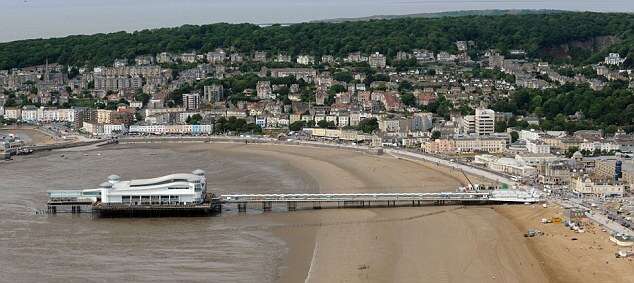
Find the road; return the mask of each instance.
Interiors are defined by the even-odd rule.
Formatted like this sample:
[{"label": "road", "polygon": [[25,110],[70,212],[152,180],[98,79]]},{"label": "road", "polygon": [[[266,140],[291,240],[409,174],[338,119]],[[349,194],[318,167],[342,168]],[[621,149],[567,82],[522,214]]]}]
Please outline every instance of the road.
[{"label": "road", "polygon": [[407,157],[411,158],[424,160],[430,162],[436,163],[447,167],[464,171],[466,173],[483,177],[500,183],[504,183],[508,185],[513,185],[516,183],[508,178],[504,176],[487,171],[471,166],[443,159],[428,155],[410,152],[409,151],[389,149],[386,149],[383,151],[398,158]]}]

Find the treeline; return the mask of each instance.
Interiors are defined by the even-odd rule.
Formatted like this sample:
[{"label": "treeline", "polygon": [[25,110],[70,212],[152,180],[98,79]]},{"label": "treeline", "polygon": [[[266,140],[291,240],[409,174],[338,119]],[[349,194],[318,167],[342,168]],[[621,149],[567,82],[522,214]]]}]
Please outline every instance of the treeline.
[{"label": "treeline", "polygon": [[198,26],[188,25],[179,27],[137,31],[131,33],[121,32],[83,36],[70,36],[62,38],[25,40],[0,44],[0,69],[43,64],[48,57],[49,62],[73,65],[109,65],[117,58],[131,58],[144,54],[155,54],[163,51],[178,52],[197,50],[204,52],[220,47],[233,47],[242,52],[251,52],[255,50],[265,50],[274,53],[282,51],[295,55],[302,53],[318,56],[325,54],[344,56],[350,52],[359,51],[368,53],[378,51],[393,57],[399,51],[406,51],[418,48],[436,51],[455,51],[454,42],[460,40],[474,40],[479,50],[494,48],[503,51],[511,49],[524,49],[531,55],[542,55],[544,49],[573,41],[581,41],[599,36],[611,35],[619,37],[621,41],[611,49],[632,55],[632,42],[634,26],[634,14],[618,14],[561,12],[553,14],[531,15],[475,16],[434,18],[409,18],[336,23],[304,23],[287,26],[276,25],[265,27],[249,24],[228,24],[224,23]]},{"label": "treeline", "polygon": [[504,112],[511,112],[517,115],[529,115],[533,114],[541,118],[540,127],[545,130],[563,130],[571,132],[586,129],[602,129],[607,133],[613,133],[620,129],[630,132],[634,132],[634,94],[627,87],[627,82],[611,82],[602,91],[594,91],[587,86],[565,85],[555,89],[550,89],[542,91],[538,90],[520,89],[507,100],[498,101],[492,108],[497,111]]},{"label": "treeline", "polygon": [[220,117],[219,119],[215,121],[214,128],[214,133],[247,133],[258,134],[262,133],[262,128],[254,123],[249,123],[244,119],[233,117],[229,117],[228,119],[224,117]]}]

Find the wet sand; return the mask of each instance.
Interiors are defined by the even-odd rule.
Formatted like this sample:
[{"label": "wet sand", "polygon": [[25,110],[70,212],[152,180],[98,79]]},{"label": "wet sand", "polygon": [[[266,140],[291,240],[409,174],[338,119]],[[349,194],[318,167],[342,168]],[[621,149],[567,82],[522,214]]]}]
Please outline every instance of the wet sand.
[{"label": "wet sand", "polygon": [[[291,251],[287,257],[288,268],[281,274],[281,282],[320,282],[546,282],[547,278],[538,262],[525,244],[517,243],[518,229],[507,220],[488,207],[443,207],[353,209],[312,211],[309,216],[301,214],[305,221],[317,221],[310,225],[302,225],[282,228],[276,231],[289,245]],[[292,166],[310,174],[319,183],[321,192],[423,192],[452,191],[465,182],[459,174],[451,175],[445,169],[398,159],[388,156],[376,156],[339,150],[299,147],[281,147],[254,145],[245,150],[258,154],[267,154],[276,159],[287,161]],[[306,238],[315,232],[314,250],[305,248],[311,243]],[[305,267],[307,255],[310,259],[310,265]]]},{"label": "wet sand", "polygon": [[[0,264],[8,270],[0,281],[16,281],[77,279],[88,274],[104,280],[238,282],[546,282],[555,278],[549,268],[555,268],[549,261],[522,236],[524,229],[515,218],[485,206],[457,206],[308,210],[289,213],[283,212],[262,213],[255,209],[242,216],[230,208],[218,217],[198,219],[135,219],[99,220],[73,219],[65,215],[50,217],[33,215],[32,208],[44,206],[46,188],[95,186],[112,173],[127,178],[141,178],[201,168],[208,172],[209,189],[224,192],[419,192],[452,191],[465,182],[460,173],[387,156],[377,156],[342,150],[293,146],[218,144],[155,144],[151,145],[120,145],[89,152],[69,152],[30,156],[0,166],[3,181],[0,190],[8,192],[0,206]],[[43,266],[38,254],[44,252],[60,256],[70,249],[73,256],[60,263],[56,257],[47,258]],[[574,277],[564,277],[562,282],[573,282]],[[522,207],[508,206],[509,212]],[[100,243],[95,247],[83,243]]]}]

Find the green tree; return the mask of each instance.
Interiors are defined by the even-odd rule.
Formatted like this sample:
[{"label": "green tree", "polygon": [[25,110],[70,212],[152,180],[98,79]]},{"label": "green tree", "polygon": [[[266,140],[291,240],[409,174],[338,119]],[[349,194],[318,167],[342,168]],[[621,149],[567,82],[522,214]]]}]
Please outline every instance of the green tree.
[{"label": "green tree", "polygon": [[335,84],[330,87],[327,92],[332,95],[333,94],[341,93],[342,92],[346,92],[347,90],[344,86],[339,84]]},{"label": "green tree", "polygon": [[416,99],[414,95],[410,93],[405,93],[400,96],[402,102],[407,106],[415,107],[416,105]]},{"label": "green tree", "polygon": [[565,155],[567,158],[571,158],[575,152],[579,151],[579,147],[577,146],[572,146],[574,147],[570,147],[565,151]]},{"label": "green tree", "polygon": [[290,124],[289,126],[289,130],[294,131],[299,131],[306,126],[306,122],[301,120],[300,121],[296,121]]},{"label": "green tree", "polygon": [[440,131],[433,131],[431,136],[432,140],[435,140],[440,138],[442,134],[441,133]]},{"label": "green tree", "polygon": [[511,143],[515,143],[519,138],[519,135],[517,131],[511,131],[510,134],[511,139]]},{"label": "green tree", "polygon": [[348,83],[352,81],[353,80],[353,76],[351,72],[347,71],[340,71],[342,72],[337,72],[333,74],[333,78],[338,81],[342,81]]},{"label": "green tree", "polygon": [[378,130],[379,126],[378,122],[376,118],[367,118],[363,119],[359,122],[358,129],[365,133],[372,133]]},{"label": "green tree", "polygon": [[495,124],[494,129],[495,127],[495,132],[500,133],[501,133],[505,132],[508,126],[506,121],[502,120],[498,120],[500,121],[496,121]]},{"label": "green tree", "polygon": [[186,119],[186,123],[192,125],[199,125],[203,118],[200,114],[195,114],[191,116],[190,116]]},{"label": "green tree", "polygon": [[323,128],[331,129],[335,129],[336,127],[335,123],[332,121],[320,120],[317,124],[318,127]]}]

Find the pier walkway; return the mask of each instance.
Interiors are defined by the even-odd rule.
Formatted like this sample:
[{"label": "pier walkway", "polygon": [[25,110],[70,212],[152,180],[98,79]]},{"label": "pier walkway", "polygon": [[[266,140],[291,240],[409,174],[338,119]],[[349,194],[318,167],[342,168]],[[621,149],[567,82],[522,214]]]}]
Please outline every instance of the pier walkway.
[{"label": "pier walkway", "polygon": [[437,205],[460,204],[528,203],[533,203],[542,201],[539,193],[534,191],[506,190],[494,190],[490,191],[454,192],[420,193],[327,193],[305,194],[233,194],[215,195],[211,194],[207,197],[207,201],[204,205],[186,204],[140,203],[130,204],[104,205],[97,201],[92,201],[86,196],[95,192],[69,191],[49,191],[48,211],[56,214],[58,206],[64,207],[71,206],[72,212],[105,211],[133,211],[149,211],[180,210],[202,210],[206,212],[216,211],[221,213],[223,205],[236,205],[239,212],[245,212],[248,206],[266,211],[271,211],[274,205],[285,204],[287,210],[291,211],[303,208],[311,208],[315,209],[326,208],[381,207]]},{"label": "pier walkway", "polygon": [[221,195],[217,198],[221,204],[236,204],[239,211],[246,211],[247,205],[252,204],[260,204],[265,211],[271,210],[273,204],[285,203],[288,210],[294,210],[300,205],[312,204],[312,208],[322,208],[322,204],[338,207],[406,206],[420,206],[428,204],[443,205],[441,204],[462,203],[480,204],[489,203],[523,203],[530,202],[532,203],[541,201],[540,196],[532,192],[520,191],[506,191],[496,190],[494,191],[459,192],[417,193],[343,193],[333,194],[329,193],[311,194],[229,194]]},{"label": "pier walkway", "polygon": [[489,199],[490,193],[475,192],[473,193],[466,192],[462,193],[458,192],[445,192],[441,193],[359,193],[349,194],[345,193],[331,194],[327,193],[315,194],[234,194],[220,195],[220,201],[223,203],[228,203],[261,202],[265,201],[270,202],[329,202],[352,201],[429,201],[446,200],[469,201],[485,201]]}]

